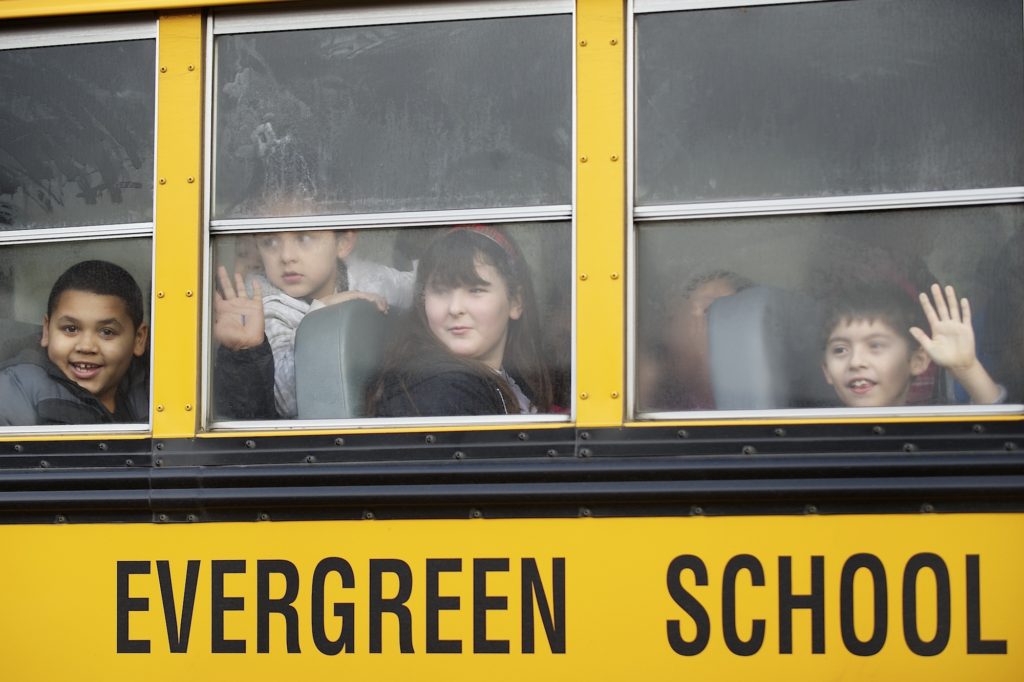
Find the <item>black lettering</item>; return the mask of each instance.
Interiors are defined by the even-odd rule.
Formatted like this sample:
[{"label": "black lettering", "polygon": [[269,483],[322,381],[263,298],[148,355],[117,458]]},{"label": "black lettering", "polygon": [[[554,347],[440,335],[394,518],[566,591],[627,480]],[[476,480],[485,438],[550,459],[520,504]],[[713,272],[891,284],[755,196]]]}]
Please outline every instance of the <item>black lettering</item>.
[{"label": "black lettering", "polygon": [[[301,653],[298,638],[298,614],[293,604],[298,594],[299,586],[298,570],[292,562],[285,560],[257,560],[257,653],[270,653],[270,613],[276,613],[284,616],[286,627],[286,645],[288,653]],[[284,575],[285,579],[285,594],[276,599],[270,599],[270,574]]]},{"label": "black lettering", "polygon": [[763,644],[766,626],[763,619],[752,620],[750,640],[743,640],[739,637],[736,626],[736,579],[739,572],[745,570],[750,573],[752,586],[765,586],[764,569],[755,556],[744,554],[730,558],[723,572],[722,601],[723,634],[727,647],[732,653],[743,656],[749,656],[758,652]]},{"label": "black lettering", "polygon": [[669,565],[666,578],[668,591],[673,600],[695,622],[697,633],[692,641],[685,640],[681,633],[680,620],[667,620],[667,636],[670,646],[677,655],[693,656],[701,653],[708,644],[710,637],[710,620],[707,612],[701,603],[682,586],[680,578],[683,571],[688,570],[694,574],[696,586],[708,586],[708,573],[705,564],[699,557],[692,555],[681,555],[674,558]]},{"label": "black lettering", "polygon": [[244,597],[225,597],[224,592],[224,575],[229,574],[240,574],[246,572],[246,560],[212,560],[211,565],[211,649],[212,653],[245,653],[246,647],[246,640],[227,640],[224,636],[224,615],[226,611],[240,611],[244,609]]},{"label": "black lettering", "polygon": [[[871,656],[877,654],[883,647],[887,637],[888,618],[887,603],[887,581],[884,566],[879,558],[871,554],[860,553],[852,556],[845,562],[841,573],[840,596],[840,615],[842,639],[847,650],[854,655],[863,656]],[[858,638],[855,628],[855,606],[856,602],[854,590],[856,572],[864,568],[870,573],[873,583],[873,629],[870,637],[865,642]]]},{"label": "black lettering", "polygon": [[521,561],[522,653],[535,653],[534,614],[534,603],[538,608],[552,654],[562,654],[566,653],[565,607],[565,558],[552,558],[552,592],[553,608],[548,602],[536,560],[524,557]]},{"label": "black lettering", "polygon": [[333,640],[326,635],[324,609],[326,579],[328,574],[336,573],[340,576],[343,588],[353,588],[355,584],[354,574],[350,565],[345,559],[331,556],[320,561],[314,570],[311,598],[311,614],[312,634],[315,645],[320,652],[327,655],[337,655],[343,650],[351,653],[355,651],[354,605],[351,603],[333,604],[333,615],[342,618],[342,628],[339,637]]},{"label": "black lettering", "polygon": [[966,555],[967,604],[967,650],[968,654],[1007,654],[1007,640],[983,640],[981,633],[980,560],[979,555]]},{"label": "black lettering", "polygon": [[507,572],[509,568],[509,558],[491,558],[489,559],[474,559],[473,566],[473,592],[474,596],[473,615],[474,653],[509,653],[510,645],[508,640],[491,640],[487,638],[487,612],[491,610],[507,610],[507,600],[505,596],[496,597],[487,595],[487,574],[491,572]]},{"label": "black lettering", "polygon": [[[412,571],[407,563],[397,559],[370,559],[370,653],[382,653],[382,627],[383,613],[387,612],[395,615],[399,623],[399,640],[401,653],[414,653],[412,638],[412,616],[405,604],[412,592]],[[399,581],[396,597],[385,599],[382,595],[383,573],[391,573],[397,576]]]},{"label": "black lettering", "polygon": [[459,610],[461,601],[459,596],[440,596],[439,591],[439,577],[441,573],[458,572],[462,571],[462,561],[458,558],[449,559],[426,559],[426,653],[462,653],[462,642],[458,640],[448,640],[440,639],[439,630],[439,615],[442,610]]},{"label": "black lettering", "polygon": [[130,575],[150,574],[150,561],[117,561],[116,568],[117,592],[117,653],[150,653],[150,640],[134,640],[130,638],[129,625],[129,616],[131,611],[148,611],[149,601],[147,597],[129,597]]},{"label": "black lettering", "polygon": [[[948,570],[942,558],[932,553],[919,553],[910,558],[906,566],[903,578],[903,626],[906,643],[912,652],[921,656],[933,656],[942,652],[947,645],[950,635],[950,584]],[[937,618],[936,634],[931,641],[922,641],[917,626],[917,577],[924,568],[931,570],[935,577],[937,592],[936,598]]]},{"label": "black lettering", "polygon": [[779,647],[780,653],[788,654],[792,653],[792,612],[797,609],[807,609],[811,610],[812,628],[812,653],[817,654],[825,653],[824,556],[811,556],[811,593],[806,595],[793,595],[792,590],[792,558],[788,556],[779,556]]},{"label": "black lettering", "polygon": [[200,560],[189,560],[186,565],[186,572],[180,623],[179,624],[173,591],[173,584],[170,571],[170,562],[166,560],[156,561],[170,653],[187,653],[190,631],[196,596],[200,567]]}]

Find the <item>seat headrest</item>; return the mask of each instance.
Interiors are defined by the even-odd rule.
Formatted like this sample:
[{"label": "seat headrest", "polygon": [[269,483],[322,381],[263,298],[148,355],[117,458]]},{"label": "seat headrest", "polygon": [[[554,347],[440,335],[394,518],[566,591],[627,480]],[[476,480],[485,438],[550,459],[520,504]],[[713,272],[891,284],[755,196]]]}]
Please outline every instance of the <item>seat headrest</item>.
[{"label": "seat headrest", "polygon": [[835,404],[835,394],[824,379],[821,367],[822,353],[819,342],[822,313],[818,304],[806,294],[762,286],[756,286],[716,300],[708,310],[708,330],[710,374],[717,409],[751,410],[818,407]]},{"label": "seat headrest", "polygon": [[372,375],[378,370],[387,338],[388,320],[370,301],[356,299],[315,310],[304,317],[297,330],[295,348],[295,367],[298,419],[337,419],[363,416],[365,387]]}]

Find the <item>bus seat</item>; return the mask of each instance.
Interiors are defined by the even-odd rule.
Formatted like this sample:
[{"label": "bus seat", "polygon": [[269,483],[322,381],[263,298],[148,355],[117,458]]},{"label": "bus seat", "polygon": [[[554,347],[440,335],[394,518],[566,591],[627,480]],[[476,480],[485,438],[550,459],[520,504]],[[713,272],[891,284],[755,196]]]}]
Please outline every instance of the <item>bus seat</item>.
[{"label": "bus seat", "polygon": [[378,368],[387,338],[388,318],[367,300],[355,299],[340,304],[328,306],[311,312],[302,320],[297,331],[295,349],[295,369],[298,419],[337,419],[363,416],[364,393],[367,382]]},{"label": "bus seat", "polygon": [[23,322],[11,319],[1,319],[0,324],[0,362],[6,361],[14,357],[25,348],[38,346],[41,336],[41,324]]},{"label": "bus seat", "polygon": [[717,300],[709,307],[708,316],[709,363],[712,387],[717,409],[747,410],[819,407],[835,404],[835,394],[825,380],[821,369],[820,330],[822,313],[819,304],[804,294],[763,286],[756,286]]}]

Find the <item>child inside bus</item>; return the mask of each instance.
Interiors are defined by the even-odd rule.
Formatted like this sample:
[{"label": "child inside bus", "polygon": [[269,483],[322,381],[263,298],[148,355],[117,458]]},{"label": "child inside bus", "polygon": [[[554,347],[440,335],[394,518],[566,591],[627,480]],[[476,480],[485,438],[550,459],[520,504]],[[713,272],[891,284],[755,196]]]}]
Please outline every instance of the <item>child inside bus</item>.
[{"label": "child inside bus", "polygon": [[130,274],[119,266],[105,261],[91,260],[73,265],[57,279],[49,295],[39,346],[26,349],[0,369],[0,425],[34,425],[130,423],[147,421],[149,408],[148,363],[145,359],[148,329],[143,320],[143,300],[140,288]]},{"label": "child inside bus", "polygon": [[[352,257],[357,235],[353,231],[321,231],[274,232],[255,235],[255,242],[262,264],[262,273],[252,273],[248,279],[255,294],[252,298],[246,296],[242,274],[236,271],[234,285],[223,266],[217,271],[222,291],[215,294],[214,337],[221,345],[231,351],[241,351],[268,343],[273,354],[273,414],[245,415],[250,416],[293,418],[298,415],[294,362],[295,335],[301,320],[312,310],[358,298],[370,300],[384,313],[390,305],[406,308],[411,304],[414,274]],[[224,358],[224,363],[245,375],[245,355]],[[246,391],[240,387],[231,390]]]},{"label": "child inside bus", "polygon": [[[948,371],[964,388],[974,404],[989,404],[1001,402],[1006,392],[992,379],[977,358],[969,302],[965,297],[958,300],[952,285],[943,289],[934,283],[931,288],[932,300],[925,292],[919,295],[920,310],[901,291],[887,288],[864,288],[849,293],[833,307],[823,329],[825,337],[822,367],[827,382],[832,386],[843,405],[850,407],[879,407],[905,405],[912,380],[925,371],[932,362]],[[919,323],[921,310],[929,325],[931,336],[924,332]]]},{"label": "child inside bus", "polygon": [[504,232],[491,226],[476,225],[453,228],[434,241],[424,254],[417,273],[414,308],[407,315],[407,327],[386,354],[382,371],[367,392],[367,411],[372,416],[389,417],[524,414],[552,411],[552,390],[548,370],[542,359],[537,305],[528,268],[518,248]]}]

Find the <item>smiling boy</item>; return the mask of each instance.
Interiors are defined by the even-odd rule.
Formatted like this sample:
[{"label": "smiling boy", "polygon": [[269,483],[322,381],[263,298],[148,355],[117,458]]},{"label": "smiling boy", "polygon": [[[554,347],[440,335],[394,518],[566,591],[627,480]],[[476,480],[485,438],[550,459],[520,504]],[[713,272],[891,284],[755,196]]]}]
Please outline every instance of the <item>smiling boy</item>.
[{"label": "smiling boy", "polygon": [[148,364],[141,359],[145,354],[149,327],[143,322],[143,299],[138,285],[128,272],[113,263],[94,260],[80,262],[63,273],[51,288],[38,349],[27,349],[0,369],[0,425],[94,424],[144,422],[148,417]]},{"label": "smiling boy", "polygon": [[[947,286],[944,290],[934,283],[931,288],[932,300],[924,293],[919,295],[920,311],[901,291],[869,287],[851,293],[834,306],[824,328],[826,334],[822,367],[827,382],[833,387],[839,400],[847,407],[883,407],[904,405],[913,379],[926,371],[932,361],[945,369],[966,389],[974,404],[1000,403],[1005,393],[991,378],[976,356],[969,302],[966,298],[958,300],[953,287]],[[922,310],[930,328],[931,336],[924,332],[918,319]]]}]

